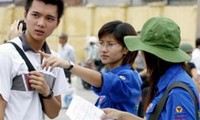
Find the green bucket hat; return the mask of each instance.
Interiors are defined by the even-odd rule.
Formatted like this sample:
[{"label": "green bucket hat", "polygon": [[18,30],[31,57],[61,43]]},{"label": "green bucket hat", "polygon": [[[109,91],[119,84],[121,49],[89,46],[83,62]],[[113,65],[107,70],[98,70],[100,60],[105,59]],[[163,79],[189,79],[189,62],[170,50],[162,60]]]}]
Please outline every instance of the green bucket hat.
[{"label": "green bucket hat", "polygon": [[187,61],[190,59],[190,56],[188,55],[183,51],[179,48],[181,38],[180,35],[180,29],[178,25],[172,20],[168,18],[162,17],[152,17],[143,25],[140,36],[128,36],[124,37],[124,40],[127,47],[130,51],[135,51],[139,50],[148,52],[155,55],[160,58],[166,61],[175,63]]},{"label": "green bucket hat", "polygon": [[182,43],[180,46],[181,49],[187,53],[194,51],[193,50],[193,46],[191,44],[187,43]]}]

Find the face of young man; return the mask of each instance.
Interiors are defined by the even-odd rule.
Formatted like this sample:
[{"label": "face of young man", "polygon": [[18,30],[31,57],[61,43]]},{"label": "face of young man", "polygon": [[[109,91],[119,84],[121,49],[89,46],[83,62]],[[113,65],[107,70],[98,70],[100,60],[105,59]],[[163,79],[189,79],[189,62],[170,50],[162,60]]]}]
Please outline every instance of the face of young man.
[{"label": "face of young man", "polygon": [[59,23],[57,10],[57,6],[55,5],[47,4],[43,3],[45,2],[39,1],[34,0],[28,12],[25,13],[25,20],[27,27],[26,34],[25,32],[26,37],[29,42],[32,41],[32,42],[35,41],[43,43],[48,36],[51,35],[51,34],[58,25]]}]

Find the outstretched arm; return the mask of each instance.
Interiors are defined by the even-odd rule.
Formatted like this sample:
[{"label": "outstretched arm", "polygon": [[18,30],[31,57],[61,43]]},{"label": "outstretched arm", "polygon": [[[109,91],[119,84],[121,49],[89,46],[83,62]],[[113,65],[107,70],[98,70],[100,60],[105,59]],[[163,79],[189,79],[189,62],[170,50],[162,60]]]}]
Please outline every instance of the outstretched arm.
[{"label": "outstretched arm", "polygon": [[[80,77],[85,81],[91,84],[91,85],[96,87],[99,88],[102,86],[102,77],[101,73],[100,73],[97,71],[83,67],[78,65],[74,65],[72,69],[70,70],[71,72],[72,73]],[[45,59],[45,60],[42,65],[42,68],[48,69],[51,68],[51,70],[55,68],[55,67],[68,68],[69,68],[70,64],[69,61],[66,61],[62,59],[56,57],[50,54],[46,54],[46,53],[40,51],[41,55],[46,58]]]}]

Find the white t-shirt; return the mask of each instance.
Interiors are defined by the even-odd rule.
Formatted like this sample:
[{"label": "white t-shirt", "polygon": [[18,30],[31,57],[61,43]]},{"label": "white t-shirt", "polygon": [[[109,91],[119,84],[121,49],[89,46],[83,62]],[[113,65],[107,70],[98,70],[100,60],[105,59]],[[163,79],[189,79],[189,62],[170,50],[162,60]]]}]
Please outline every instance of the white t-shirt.
[{"label": "white t-shirt", "polygon": [[[26,83],[26,79],[23,75],[28,73],[28,69],[26,64],[13,45],[9,43],[5,43],[7,44],[0,45],[0,66],[1,64],[0,71],[0,93],[5,101],[7,102],[7,105],[5,111],[5,115],[4,120],[44,120],[44,115],[41,106],[40,100],[37,91],[28,89],[28,84]],[[54,96],[57,96],[67,92],[68,88],[68,83],[63,71],[64,70],[60,68],[56,68],[51,72],[48,71],[45,73],[48,77],[48,73],[56,79],[54,79],[53,88]],[[36,70],[36,71],[40,71],[41,69],[40,64],[41,66],[41,57],[39,53],[36,53],[32,51],[26,51],[25,53],[26,55],[29,59]],[[10,41],[15,42],[18,46],[22,48],[22,43],[21,41],[18,37]],[[52,55],[56,55],[55,52],[51,51]],[[48,79],[46,83],[49,83]],[[52,83],[52,81],[49,82]]]},{"label": "white t-shirt", "polygon": [[195,65],[196,66],[198,75],[200,75],[200,49],[199,48],[195,48],[192,53],[192,56],[191,63],[192,61]]}]

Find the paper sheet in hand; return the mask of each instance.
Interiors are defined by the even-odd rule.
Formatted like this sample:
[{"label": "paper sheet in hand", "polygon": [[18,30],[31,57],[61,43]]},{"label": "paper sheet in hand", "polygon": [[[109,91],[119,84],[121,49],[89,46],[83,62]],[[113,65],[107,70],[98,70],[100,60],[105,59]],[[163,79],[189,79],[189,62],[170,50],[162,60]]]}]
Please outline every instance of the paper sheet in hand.
[{"label": "paper sheet in hand", "polygon": [[104,116],[104,112],[100,109],[95,106],[91,103],[80,97],[76,95],[75,95],[72,100],[66,113],[67,117],[68,115],[71,120],[102,120],[100,119],[103,114]]}]

